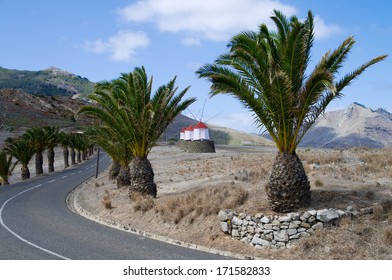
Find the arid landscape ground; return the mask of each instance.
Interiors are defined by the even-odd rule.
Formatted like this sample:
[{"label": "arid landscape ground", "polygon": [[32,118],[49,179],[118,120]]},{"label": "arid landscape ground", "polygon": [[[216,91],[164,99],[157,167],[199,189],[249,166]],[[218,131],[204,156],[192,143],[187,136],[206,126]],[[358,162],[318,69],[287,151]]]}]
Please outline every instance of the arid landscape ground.
[{"label": "arid landscape ground", "polygon": [[344,218],[338,226],[318,230],[312,237],[303,238],[287,248],[281,249],[266,248],[258,249],[226,236],[220,229],[217,213],[222,209],[231,209],[249,214],[261,213],[274,215],[269,209],[264,189],[276,151],[273,146],[250,146],[246,147],[218,146],[216,154],[189,154],[174,146],[157,146],[152,151],[149,157],[155,172],[155,178],[158,188],[158,194],[156,199],[135,195],[131,199],[127,189],[118,189],[114,181],[109,180],[107,171],[80,186],[74,195],[75,202],[91,216],[121,228],[131,229],[178,241],[232,253],[245,258],[284,259],[392,259],[392,154],[390,149],[375,149],[357,148],[341,150],[307,149],[299,149],[298,153],[303,162],[312,186],[312,204],[306,209],[320,209],[329,208],[346,209],[348,205],[357,208],[374,206],[374,213],[353,219]]}]

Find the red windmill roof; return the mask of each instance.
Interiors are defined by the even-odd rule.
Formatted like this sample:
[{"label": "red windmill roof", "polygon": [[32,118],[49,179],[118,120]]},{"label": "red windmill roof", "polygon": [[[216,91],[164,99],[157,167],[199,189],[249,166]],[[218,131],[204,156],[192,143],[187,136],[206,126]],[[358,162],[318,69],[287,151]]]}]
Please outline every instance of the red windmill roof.
[{"label": "red windmill roof", "polygon": [[184,130],[187,131],[193,131],[194,129],[192,125],[190,125]]},{"label": "red windmill roof", "polygon": [[185,132],[186,128],[182,128],[181,131],[181,132]]},{"label": "red windmill roof", "polygon": [[200,129],[200,128],[204,129],[208,129],[208,128],[204,123],[200,121],[200,122],[197,123],[194,128],[196,128]]}]

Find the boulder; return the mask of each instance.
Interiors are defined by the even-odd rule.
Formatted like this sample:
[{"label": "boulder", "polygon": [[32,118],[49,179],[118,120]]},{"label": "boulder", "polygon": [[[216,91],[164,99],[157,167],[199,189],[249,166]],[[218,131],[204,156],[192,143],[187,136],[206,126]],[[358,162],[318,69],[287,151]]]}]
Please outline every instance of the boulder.
[{"label": "boulder", "polygon": [[317,219],[322,222],[329,222],[337,219],[340,217],[338,212],[336,210],[332,209],[325,209],[317,211]]}]

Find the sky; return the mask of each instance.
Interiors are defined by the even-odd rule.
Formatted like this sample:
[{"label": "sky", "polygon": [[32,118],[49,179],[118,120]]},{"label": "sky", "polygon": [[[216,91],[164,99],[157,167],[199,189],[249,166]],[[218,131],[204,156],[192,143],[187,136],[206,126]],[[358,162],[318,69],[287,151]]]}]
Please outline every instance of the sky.
[{"label": "sky", "polygon": [[115,79],[122,73],[129,73],[136,67],[144,66],[149,76],[153,76],[153,84],[155,89],[177,76],[176,83],[181,90],[190,85],[186,97],[196,97],[197,101],[183,114],[210,123],[249,132],[260,133],[254,122],[253,115],[231,96],[221,95],[210,98],[210,83],[206,80],[197,78],[195,72],[202,64],[213,63],[218,56],[227,52],[227,44],[232,36],[244,30],[256,30],[262,22],[273,28],[270,18],[274,9],[279,10],[288,16],[295,15],[301,19],[305,19],[310,9],[315,16],[315,29],[316,39],[313,46],[311,63],[316,64],[324,53],[335,48],[349,36],[354,35],[356,42],[340,74],[348,73],[374,57],[385,54],[391,55],[386,60],[370,68],[343,91],[344,97],[330,104],[328,110],[343,109],[356,101],[372,109],[382,108],[392,112],[392,17],[392,0],[367,0],[330,0],[326,1],[306,0],[212,0],[78,0],[0,0],[0,67],[22,70],[41,70],[54,66],[96,82]]}]

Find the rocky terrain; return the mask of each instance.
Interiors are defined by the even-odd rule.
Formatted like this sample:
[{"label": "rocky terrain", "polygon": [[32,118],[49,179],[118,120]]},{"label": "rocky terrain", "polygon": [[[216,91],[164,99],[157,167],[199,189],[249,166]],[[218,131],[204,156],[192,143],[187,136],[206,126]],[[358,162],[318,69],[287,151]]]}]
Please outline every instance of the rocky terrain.
[{"label": "rocky terrain", "polygon": [[341,110],[331,111],[326,112],[324,116],[320,116],[314,127],[310,129],[301,142],[300,146],[305,147],[334,148],[361,147],[379,148],[392,146],[392,114],[383,109],[379,109],[373,110],[358,103],[354,103],[345,109]]}]

